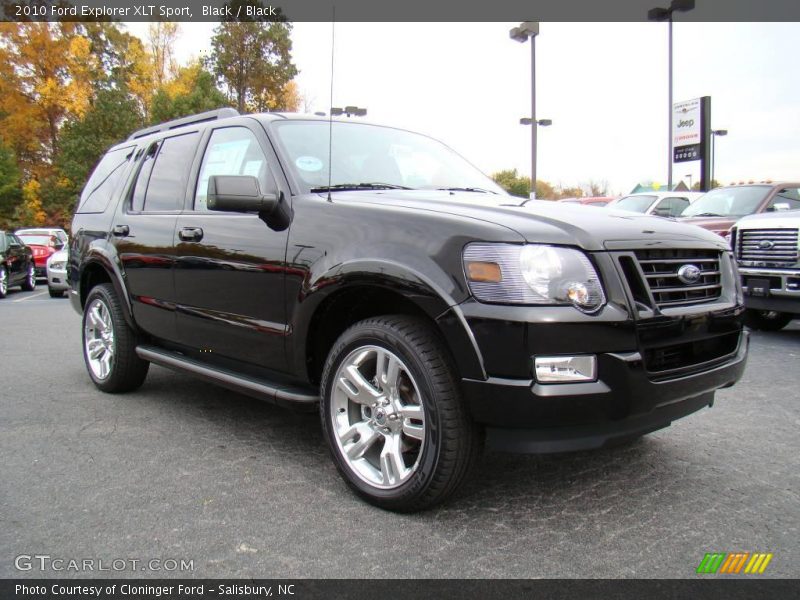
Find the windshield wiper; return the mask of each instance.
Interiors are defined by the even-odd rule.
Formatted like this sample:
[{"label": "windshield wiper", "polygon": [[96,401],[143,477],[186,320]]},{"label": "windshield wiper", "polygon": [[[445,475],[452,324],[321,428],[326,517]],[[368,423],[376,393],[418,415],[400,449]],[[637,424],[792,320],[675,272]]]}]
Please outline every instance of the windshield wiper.
[{"label": "windshield wiper", "polygon": [[313,193],[329,191],[365,190],[378,190],[387,189],[410,190],[414,188],[389,183],[375,182],[363,182],[361,183],[348,183],[334,184],[330,186],[321,186],[310,189]]},{"label": "windshield wiper", "polygon": [[690,216],[694,217],[722,217],[725,215],[716,214],[718,213],[706,212],[702,212],[704,213],[700,213],[692,215]]},{"label": "windshield wiper", "polygon": [[437,190],[444,191],[462,191],[467,192],[486,193],[497,194],[497,192],[492,191],[477,187],[444,187],[442,188],[436,188]]}]

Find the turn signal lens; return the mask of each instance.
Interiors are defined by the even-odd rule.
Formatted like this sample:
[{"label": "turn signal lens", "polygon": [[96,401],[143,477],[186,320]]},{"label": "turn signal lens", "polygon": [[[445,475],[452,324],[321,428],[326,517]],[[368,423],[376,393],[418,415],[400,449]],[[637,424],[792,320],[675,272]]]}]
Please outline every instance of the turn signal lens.
[{"label": "turn signal lens", "polygon": [[502,272],[500,267],[497,263],[487,262],[467,262],[467,273],[470,281],[479,282],[498,283],[502,281]]}]

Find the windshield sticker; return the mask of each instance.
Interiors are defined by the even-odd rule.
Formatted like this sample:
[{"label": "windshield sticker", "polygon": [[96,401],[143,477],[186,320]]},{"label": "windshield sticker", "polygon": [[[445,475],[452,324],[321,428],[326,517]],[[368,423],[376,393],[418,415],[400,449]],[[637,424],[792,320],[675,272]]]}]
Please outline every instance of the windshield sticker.
[{"label": "windshield sticker", "polygon": [[312,172],[319,171],[323,168],[323,164],[321,160],[316,157],[310,156],[301,156],[296,159],[295,163],[298,168],[304,171],[308,171]]}]

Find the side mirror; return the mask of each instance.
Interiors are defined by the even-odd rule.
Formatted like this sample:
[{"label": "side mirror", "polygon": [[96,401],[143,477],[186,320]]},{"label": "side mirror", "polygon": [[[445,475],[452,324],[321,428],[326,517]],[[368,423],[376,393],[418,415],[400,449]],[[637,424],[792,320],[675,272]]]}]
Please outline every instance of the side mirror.
[{"label": "side mirror", "polygon": [[790,210],[791,207],[789,203],[781,202],[773,204],[773,210],[776,211],[785,211]]},{"label": "side mirror", "polygon": [[261,194],[258,180],[255,176],[241,175],[216,175],[209,177],[207,195],[207,205],[210,210],[220,211],[270,213],[274,210],[280,200],[277,194]]}]

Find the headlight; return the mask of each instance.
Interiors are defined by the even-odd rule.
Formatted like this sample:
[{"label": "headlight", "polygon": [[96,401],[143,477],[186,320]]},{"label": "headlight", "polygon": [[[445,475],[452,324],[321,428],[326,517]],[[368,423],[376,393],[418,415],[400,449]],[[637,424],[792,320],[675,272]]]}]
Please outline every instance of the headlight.
[{"label": "headlight", "polygon": [[66,266],[66,262],[60,261],[54,261],[56,262],[51,262],[48,266],[51,270],[55,270],[60,271],[65,270]]},{"label": "headlight", "polygon": [[464,250],[464,265],[471,292],[481,302],[546,305],[572,305],[586,313],[596,312],[606,301],[601,282],[592,264],[584,253],[574,249],[542,245],[527,245],[471,243]]}]

